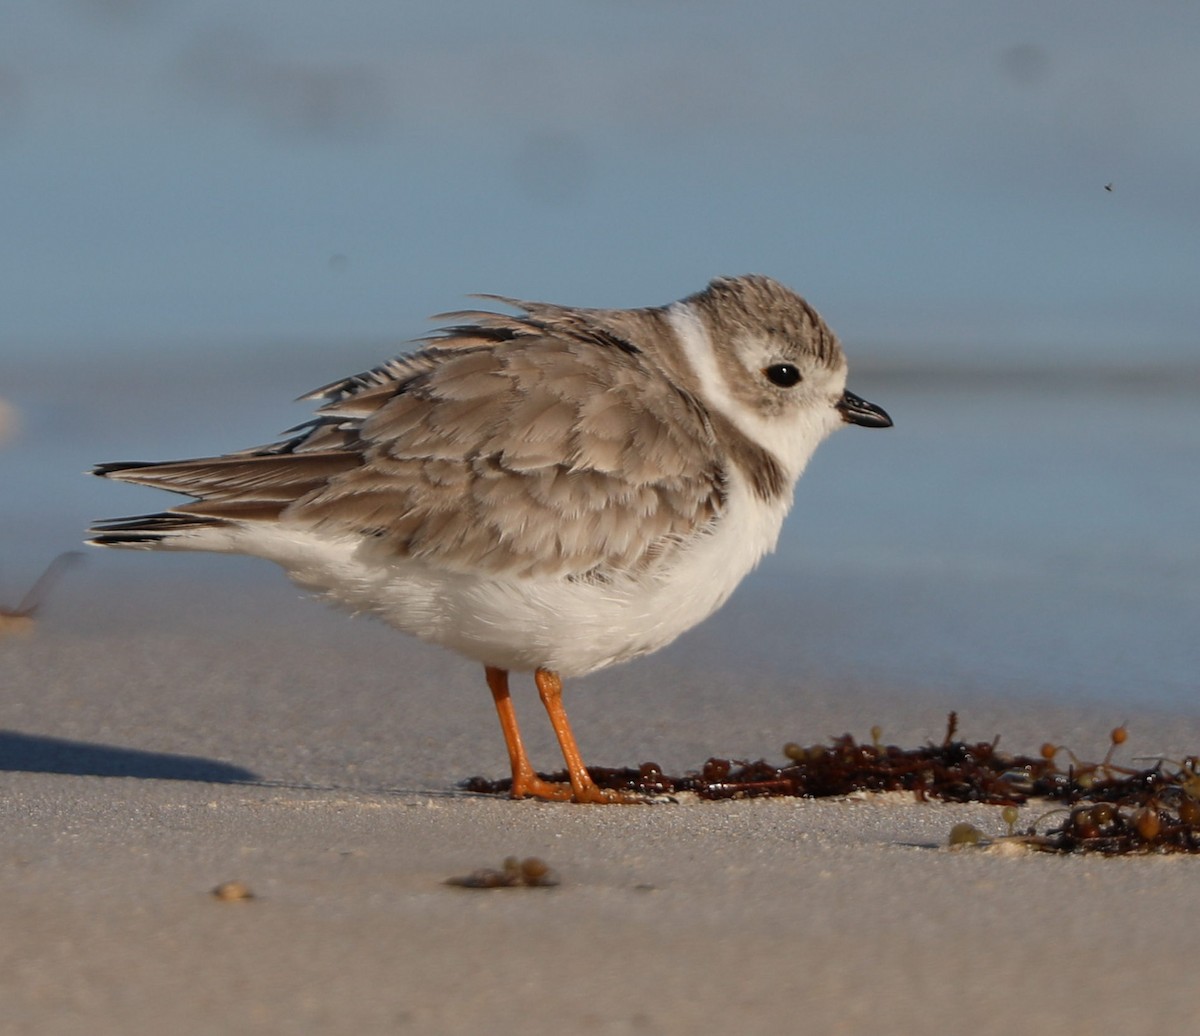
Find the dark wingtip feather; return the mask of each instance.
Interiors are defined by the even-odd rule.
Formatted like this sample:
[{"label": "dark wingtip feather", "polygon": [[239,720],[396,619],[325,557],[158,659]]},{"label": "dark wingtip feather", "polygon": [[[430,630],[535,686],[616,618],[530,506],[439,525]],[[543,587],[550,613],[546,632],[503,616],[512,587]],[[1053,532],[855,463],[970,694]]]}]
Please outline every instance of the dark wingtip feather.
[{"label": "dark wingtip feather", "polygon": [[142,462],[110,462],[98,464],[91,469],[90,474],[100,477],[109,477],[111,474],[127,470],[151,467],[154,462]]},{"label": "dark wingtip feather", "polygon": [[130,534],[115,534],[98,534],[84,541],[87,545],[102,547],[132,546],[156,544],[162,541],[163,535],[146,534],[142,535]]},{"label": "dark wingtip feather", "polygon": [[219,524],[219,519],[212,519],[200,516],[163,512],[156,514],[98,521],[88,531],[89,538],[84,542],[96,546],[121,546],[152,545],[163,540],[172,533],[207,525]]}]

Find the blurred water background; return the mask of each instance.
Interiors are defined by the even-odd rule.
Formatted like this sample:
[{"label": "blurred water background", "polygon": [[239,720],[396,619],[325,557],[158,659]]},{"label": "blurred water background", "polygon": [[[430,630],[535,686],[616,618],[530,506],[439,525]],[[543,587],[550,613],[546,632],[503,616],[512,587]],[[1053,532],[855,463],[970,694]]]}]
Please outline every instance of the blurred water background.
[{"label": "blurred water background", "polygon": [[[388,358],[472,290],[595,306],[659,304],[698,289],[714,274],[766,271],[806,294],[845,341],[855,390],[893,413],[891,432],[842,431],[821,449],[803,482],[779,552],[691,642],[776,672],[795,666],[863,681],[1200,707],[1200,291],[1199,7],[1188,3],[792,3],[641,2],[385,3],[57,0],[6,8],[0,51],[0,494],[0,603],[12,605],[53,554],[77,546],[88,520],[161,508],[159,495],[82,477],[95,461],[193,456],[261,443],[307,416],[295,395]],[[252,560],[95,554],[86,579],[64,579],[61,594],[101,620],[104,588],[123,579],[254,588],[273,578]]]}]

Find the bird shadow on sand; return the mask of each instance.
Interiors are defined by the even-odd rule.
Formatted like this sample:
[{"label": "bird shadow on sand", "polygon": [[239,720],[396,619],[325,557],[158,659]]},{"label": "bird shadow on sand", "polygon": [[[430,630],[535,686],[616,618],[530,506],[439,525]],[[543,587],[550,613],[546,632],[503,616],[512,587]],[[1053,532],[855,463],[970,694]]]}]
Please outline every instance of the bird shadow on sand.
[{"label": "bird shadow on sand", "polygon": [[0,771],[46,773],[82,776],[117,777],[221,783],[259,783],[259,775],[245,768],[207,758],[149,751],[0,730]]},{"label": "bird shadow on sand", "polygon": [[0,772],[23,772],[111,778],[115,777],[250,786],[298,791],[333,792],[354,792],[387,796],[421,796],[427,798],[467,799],[496,797],[476,795],[457,786],[442,788],[402,787],[354,788],[308,781],[266,778],[247,768],[204,757],[141,750],[0,729]]}]

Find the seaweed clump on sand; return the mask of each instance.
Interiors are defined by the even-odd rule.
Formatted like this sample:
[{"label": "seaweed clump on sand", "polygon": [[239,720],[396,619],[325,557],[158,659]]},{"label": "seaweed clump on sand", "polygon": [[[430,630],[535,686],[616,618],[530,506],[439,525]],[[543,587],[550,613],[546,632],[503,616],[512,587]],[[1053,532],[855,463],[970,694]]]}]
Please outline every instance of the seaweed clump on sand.
[{"label": "seaweed clump on sand", "polygon": [[[1144,770],[1114,764],[1114,751],[1128,739],[1124,725],[1111,731],[1109,750],[1098,764],[1083,761],[1064,746],[1044,743],[1036,757],[1000,751],[998,739],[974,743],[957,740],[957,713],[950,712],[943,741],[911,749],[881,743],[881,728],[872,728],[871,742],[860,742],[849,733],[809,747],[791,741],[783,747],[783,763],[710,758],[699,769],[673,777],[651,762],[636,768],[588,768],[594,782],[602,788],[660,798],[688,792],[708,801],[762,797],[833,797],[865,792],[908,791],[918,800],[938,799],[949,802],[990,804],[1002,807],[1009,834],[990,839],[969,825],[956,825],[952,844],[1007,842],[1046,852],[1096,852],[1112,855],[1143,852],[1200,852],[1200,757],[1190,756],[1178,762],[1160,758]],[[1016,830],[1016,807],[1035,798],[1055,804],[1025,831]],[[475,777],[464,783],[465,790],[488,794],[508,794],[512,782]],[[566,781],[566,773],[539,775],[550,781]],[[1045,820],[1056,824],[1037,831]]]}]

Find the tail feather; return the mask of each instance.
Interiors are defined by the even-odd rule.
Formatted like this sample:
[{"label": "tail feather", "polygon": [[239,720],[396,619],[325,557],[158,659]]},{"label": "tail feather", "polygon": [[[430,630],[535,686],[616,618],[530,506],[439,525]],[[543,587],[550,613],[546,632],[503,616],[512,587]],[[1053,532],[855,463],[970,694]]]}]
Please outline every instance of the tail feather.
[{"label": "tail feather", "polygon": [[153,548],[172,535],[221,524],[221,519],[168,512],[97,522],[89,531],[88,543],[96,546]]},{"label": "tail feather", "polygon": [[93,545],[150,549],[156,547],[200,547],[200,542],[183,534],[247,523],[276,520],[288,505],[328,483],[330,479],[357,466],[362,460],[357,453],[332,450],[306,453],[244,454],[160,463],[142,462],[118,462],[98,465],[92,472],[99,476],[192,496],[193,501],[160,513],[102,521],[88,532]]}]

